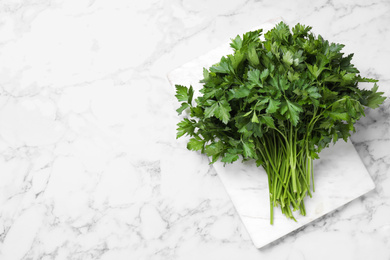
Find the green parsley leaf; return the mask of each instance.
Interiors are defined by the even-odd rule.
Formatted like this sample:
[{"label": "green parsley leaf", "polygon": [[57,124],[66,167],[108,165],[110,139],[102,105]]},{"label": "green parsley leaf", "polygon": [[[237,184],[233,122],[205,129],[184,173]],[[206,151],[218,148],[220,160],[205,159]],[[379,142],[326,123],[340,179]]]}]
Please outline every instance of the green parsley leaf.
[{"label": "green parsley leaf", "polygon": [[251,85],[250,89],[251,88],[255,86],[262,86],[262,85],[259,79],[260,79],[260,71],[257,69],[252,70],[248,71],[248,79],[251,84],[250,87]]},{"label": "green parsley leaf", "polygon": [[195,124],[195,120],[189,120],[187,117],[177,124],[178,127],[177,130],[177,137],[175,138],[178,138],[184,135],[194,135],[195,128],[196,128]]},{"label": "green parsley leaf", "polygon": [[253,112],[253,116],[252,117],[251,122],[255,123],[259,123],[258,116],[257,118],[256,112]]},{"label": "green parsley leaf", "polygon": [[259,58],[257,54],[255,44],[251,44],[248,49],[248,55],[247,53],[248,59],[249,61],[252,66],[258,66],[260,63]]},{"label": "green parsley leaf", "polygon": [[371,108],[375,108],[379,107],[379,105],[383,103],[386,98],[386,97],[381,96],[385,93],[383,92],[377,92],[378,88],[378,86],[375,82],[374,86],[367,97],[366,101],[365,102],[367,106]]},{"label": "green parsley leaf", "polygon": [[223,100],[218,103],[218,106],[215,111],[215,116],[219,119],[225,124],[227,124],[230,118],[230,114],[231,108],[229,104],[226,100]]},{"label": "green parsley leaf", "polygon": [[218,103],[216,101],[212,100],[209,102],[213,104],[212,105],[205,108],[205,110],[204,114],[205,118],[209,118],[215,115],[215,112],[218,108]]},{"label": "green parsley leaf", "polygon": [[175,95],[178,101],[183,102],[183,101],[186,102],[188,101],[188,88],[184,86],[180,85],[176,85],[175,88],[176,86],[176,95]]},{"label": "green parsley leaf", "polygon": [[243,147],[243,155],[248,158],[255,158],[255,147],[253,143],[251,142],[244,142],[242,143]]},{"label": "green parsley leaf", "polygon": [[234,55],[228,55],[229,58],[231,62],[232,66],[234,70],[237,69],[237,68],[243,60],[245,56],[245,55],[238,50],[239,51],[236,51]]},{"label": "green parsley leaf", "polygon": [[203,149],[205,142],[204,140],[193,138],[191,138],[187,144],[187,149],[191,150],[196,151]]},{"label": "green parsley leaf", "polygon": [[227,153],[225,155],[221,160],[222,162],[227,163],[233,163],[233,162],[238,160],[239,158],[238,153],[237,155],[237,150],[235,149],[229,149]]},{"label": "green parsley leaf", "polygon": [[262,82],[263,84],[264,82],[267,78],[269,75],[269,71],[268,69],[264,69],[261,73],[260,76],[260,78]]},{"label": "green parsley leaf", "polygon": [[287,51],[283,56],[283,61],[286,65],[290,66],[294,63],[293,58],[293,56],[291,52],[289,51]]},{"label": "green parsley leaf", "polygon": [[297,104],[292,102],[287,99],[286,100],[285,102],[282,102],[281,109],[281,111],[280,109],[282,115],[286,114],[286,118],[288,118],[292,123],[295,127],[297,125],[299,118],[299,112],[301,112],[303,111],[301,107]]},{"label": "green parsley leaf", "polygon": [[231,42],[230,45],[233,49],[238,50],[240,50],[242,47],[242,40],[240,36],[238,34],[235,39],[232,40],[232,44]]},{"label": "green parsley leaf", "polygon": [[266,111],[267,113],[271,114],[276,112],[279,108],[280,104],[281,104],[279,100],[269,99],[269,103],[267,108]]},{"label": "green parsley leaf", "polygon": [[270,116],[262,116],[260,119],[261,123],[265,123],[268,126],[272,128],[275,128],[275,126],[273,118]]},{"label": "green parsley leaf", "polygon": [[184,102],[183,102],[180,107],[176,110],[180,116],[181,113],[182,115],[182,113],[185,109],[189,107],[189,104]]},{"label": "green parsley leaf", "polygon": [[226,73],[233,72],[233,68],[231,64],[230,60],[225,57],[222,57],[220,62],[212,66],[210,69],[211,72],[220,73]]}]

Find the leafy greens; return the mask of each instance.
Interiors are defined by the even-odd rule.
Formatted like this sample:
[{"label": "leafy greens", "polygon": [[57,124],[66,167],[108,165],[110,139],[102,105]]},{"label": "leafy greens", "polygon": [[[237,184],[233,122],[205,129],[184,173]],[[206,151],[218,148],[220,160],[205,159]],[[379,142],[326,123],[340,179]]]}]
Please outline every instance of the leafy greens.
[{"label": "leafy greens", "polygon": [[[312,27],[298,24],[291,29],[285,23],[281,22],[261,37],[262,29],[245,33],[242,37],[238,36],[232,40],[230,46],[235,50],[233,54],[222,57],[220,61],[208,69],[203,68],[203,87],[200,91],[201,95],[193,101],[194,91],[192,87],[176,85],[176,97],[182,105],[176,111],[180,114],[187,109],[189,116],[178,123],[177,138],[186,135],[191,137],[187,145],[187,149],[204,153],[211,158],[211,164],[219,159],[225,163],[231,163],[241,158],[245,160],[255,159],[257,166],[262,166],[267,173],[270,196],[270,221],[273,225],[273,211],[275,206],[280,206],[282,211],[287,217],[295,220],[292,211],[298,210],[305,216],[304,198],[314,190],[313,167],[312,160],[319,158],[319,153],[331,143],[341,138],[346,142],[355,129],[353,124],[363,116],[365,107],[376,108],[384,101],[383,92],[378,92],[377,80],[360,76],[358,71],[351,62],[353,54],[345,56],[341,51],[345,45],[332,43],[310,32]],[[370,82],[375,83],[371,90],[358,89],[358,82]]]}]

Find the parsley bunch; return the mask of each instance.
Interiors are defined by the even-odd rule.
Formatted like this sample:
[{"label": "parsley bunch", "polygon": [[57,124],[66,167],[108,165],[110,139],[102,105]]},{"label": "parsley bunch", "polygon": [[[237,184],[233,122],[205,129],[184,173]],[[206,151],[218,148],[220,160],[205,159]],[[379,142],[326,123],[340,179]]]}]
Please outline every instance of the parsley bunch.
[{"label": "parsley bunch", "polygon": [[[186,109],[190,115],[178,123],[177,138],[186,135],[192,136],[187,145],[188,150],[200,151],[211,158],[211,164],[220,159],[225,163],[231,163],[241,158],[245,160],[255,159],[257,166],[262,166],[267,173],[270,196],[270,221],[273,225],[273,211],[275,206],[280,206],[283,213],[288,217],[295,220],[292,211],[298,210],[305,216],[304,198],[314,190],[313,167],[312,160],[318,158],[321,150],[341,138],[346,141],[355,129],[353,124],[363,116],[365,107],[376,108],[384,101],[383,92],[377,92],[377,80],[361,77],[358,71],[351,62],[353,54],[346,56],[340,52],[345,45],[332,43],[310,32],[311,27],[298,24],[291,29],[282,21],[261,38],[262,30],[251,31],[233,39],[230,45],[234,50],[233,54],[222,57],[220,61],[208,69],[203,68],[203,87],[200,91],[201,95],[193,103],[194,89],[176,84],[176,96],[181,105],[177,111],[180,115]],[[371,90],[358,89],[358,82],[371,82],[375,84]]]}]

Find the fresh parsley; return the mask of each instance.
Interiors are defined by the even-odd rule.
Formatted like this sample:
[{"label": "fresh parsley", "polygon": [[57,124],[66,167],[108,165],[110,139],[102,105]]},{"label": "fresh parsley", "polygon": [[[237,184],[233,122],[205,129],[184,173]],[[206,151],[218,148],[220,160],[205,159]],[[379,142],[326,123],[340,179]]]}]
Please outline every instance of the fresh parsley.
[{"label": "fresh parsley", "polygon": [[[204,153],[211,158],[211,164],[219,159],[226,164],[239,160],[254,160],[267,171],[270,196],[270,223],[273,224],[273,211],[275,206],[280,206],[283,213],[288,217],[295,220],[292,211],[298,210],[305,216],[304,198],[314,192],[313,159],[319,158],[319,152],[341,138],[346,142],[355,129],[353,124],[363,116],[365,107],[376,108],[384,102],[383,92],[378,92],[377,80],[361,77],[358,70],[351,62],[353,54],[345,56],[341,51],[345,45],[333,43],[311,33],[311,27],[298,24],[291,29],[281,21],[261,39],[262,29],[246,33],[233,39],[230,45],[234,50],[233,54],[222,57],[220,61],[208,69],[203,69],[203,74],[201,94],[193,101],[194,91],[192,87],[176,85],[176,96],[181,105],[176,111],[180,114],[186,110],[190,115],[178,123],[177,138],[186,135],[191,137],[187,145],[187,149]],[[357,87],[359,82],[371,82],[375,84],[371,90],[363,90]]]}]

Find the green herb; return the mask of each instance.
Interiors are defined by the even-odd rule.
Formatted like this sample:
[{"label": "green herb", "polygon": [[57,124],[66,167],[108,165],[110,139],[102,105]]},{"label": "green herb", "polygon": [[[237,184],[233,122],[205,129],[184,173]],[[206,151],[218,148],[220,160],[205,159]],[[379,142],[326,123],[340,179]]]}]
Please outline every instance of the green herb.
[{"label": "green herb", "polygon": [[[206,153],[214,164],[218,159],[225,163],[231,163],[241,158],[245,160],[254,160],[267,171],[270,196],[270,221],[273,225],[273,211],[275,206],[280,206],[283,213],[288,217],[295,220],[292,211],[299,210],[301,214],[305,215],[304,199],[307,195],[311,197],[314,190],[313,167],[313,159],[319,158],[319,153],[331,143],[341,138],[346,141],[355,130],[354,123],[363,116],[365,107],[376,108],[384,101],[383,92],[378,92],[377,80],[361,77],[358,71],[351,62],[353,54],[345,56],[341,51],[345,45],[332,43],[310,32],[312,28],[298,24],[291,30],[285,23],[281,22],[263,36],[265,40],[260,39],[262,30],[252,31],[233,39],[230,45],[234,50],[233,54],[222,57],[220,62],[204,70],[203,87],[200,91],[201,95],[193,101],[194,91],[192,87],[176,85],[176,96],[181,105],[177,111],[180,115],[186,109],[190,115],[178,124],[177,138],[188,134],[191,138],[187,145],[187,149]],[[371,90],[358,89],[358,82],[371,82],[375,84]]]}]

